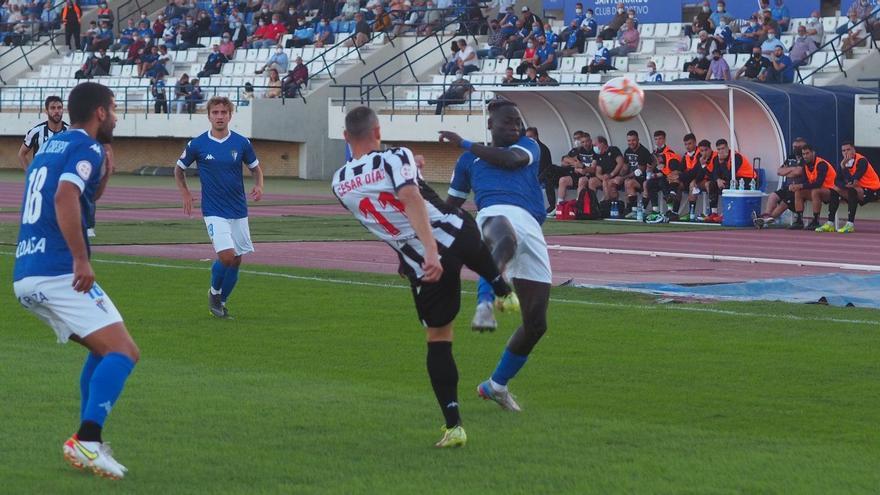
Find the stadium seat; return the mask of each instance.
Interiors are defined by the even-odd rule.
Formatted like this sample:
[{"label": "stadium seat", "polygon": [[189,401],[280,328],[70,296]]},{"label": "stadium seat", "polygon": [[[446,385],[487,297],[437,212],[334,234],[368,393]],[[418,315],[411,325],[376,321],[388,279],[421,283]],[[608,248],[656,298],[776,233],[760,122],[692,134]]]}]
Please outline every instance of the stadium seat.
[{"label": "stadium seat", "polygon": [[665,23],[659,23],[655,25],[653,33],[653,37],[659,39],[666,38],[668,30],[668,25]]},{"label": "stadium seat", "polygon": [[612,65],[620,71],[625,72],[629,70],[629,61],[628,57],[614,57],[612,60]]},{"label": "stadium seat", "polygon": [[563,57],[559,66],[559,70],[562,72],[573,72],[575,69],[574,65],[575,61],[575,57]]},{"label": "stadium seat", "polygon": [[574,78],[575,74],[570,72],[568,73],[562,73],[559,79],[559,82],[563,84],[567,84],[574,83]]},{"label": "stadium seat", "polygon": [[574,82],[580,84],[584,84],[588,83],[588,76],[589,75],[585,74],[576,73],[575,75],[574,73]]},{"label": "stadium seat", "polygon": [[649,55],[654,54],[656,50],[656,41],[653,39],[646,39],[642,40],[641,39],[640,48],[637,53]]},{"label": "stadium seat", "polygon": [[483,83],[483,76],[481,75],[475,74],[473,75],[469,75],[469,79],[470,83],[475,85],[479,85]]},{"label": "stadium seat", "polygon": [[737,66],[736,61],[737,63],[737,54],[724,54],[723,57],[726,62],[731,69],[732,70]]},{"label": "stadium seat", "polygon": [[669,23],[667,26],[667,30],[666,37],[670,38],[674,38],[682,36],[683,29],[683,25],[680,23]]},{"label": "stadium seat", "polygon": [[224,75],[231,75],[234,73],[235,67],[237,65],[242,65],[243,67],[243,64],[238,64],[232,63],[234,62],[228,62],[221,67],[221,74]]},{"label": "stadium seat", "polygon": [[812,56],[809,63],[805,66],[810,69],[816,69],[822,66],[829,60],[833,59],[833,55],[826,52],[815,52]]},{"label": "stadium seat", "polygon": [[[482,72],[490,73],[494,73],[497,62],[495,59],[490,58],[483,60],[481,71]],[[564,63],[565,58],[562,62]]]},{"label": "stadium seat", "polygon": [[640,37],[646,38],[650,38],[654,36],[655,30],[655,24],[651,23],[644,23],[639,25],[639,29]]},{"label": "stadium seat", "polygon": [[587,82],[591,84],[597,84],[602,82],[602,78],[601,74],[587,74]]},{"label": "stadium seat", "polygon": [[[259,61],[263,63],[271,57],[272,50],[268,48],[262,48],[257,50],[256,57],[255,61]],[[253,61],[248,59],[247,61]]]}]

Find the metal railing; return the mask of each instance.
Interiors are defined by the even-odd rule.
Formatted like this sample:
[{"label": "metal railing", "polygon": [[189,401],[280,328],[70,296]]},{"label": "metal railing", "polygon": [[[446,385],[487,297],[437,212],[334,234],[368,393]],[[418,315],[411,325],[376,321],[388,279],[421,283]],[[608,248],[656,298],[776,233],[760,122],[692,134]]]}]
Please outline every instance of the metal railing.
[{"label": "metal railing", "polygon": [[[0,82],[4,85],[8,83],[2,76],[4,70],[24,60],[30,70],[34,69],[27,57],[42,47],[49,46],[58,54],[61,54],[55,44],[55,38],[64,35],[64,29],[54,27],[58,22],[60,26],[61,19],[60,10],[63,6],[66,0],[57,0],[52,5],[51,10],[58,12],[58,17],[48,32],[42,32],[32,33],[26,40],[21,40],[29,43],[22,43],[14,45],[0,54],[0,61],[16,51],[20,52],[20,55],[4,65],[0,67]],[[33,21],[31,28],[32,32],[34,26],[44,24],[40,21]],[[42,40],[42,36],[47,36],[47,39]],[[21,21],[27,23],[32,21]]]},{"label": "metal railing", "polygon": [[[831,48],[834,56],[818,67],[813,69],[805,76],[803,76],[799,67],[796,69],[799,83],[803,83],[814,76],[828,66],[836,62],[840,70],[846,78],[847,75],[841,58],[847,54],[839,51],[837,46],[842,38],[849,33],[843,33],[837,35],[816,49],[811,55],[820,52],[829,47]],[[876,17],[878,22],[880,22],[880,7],[878,7],[867,16],[854,25],[853,28],[864,24],[867,28],[868,21]],[[875,38],[871,30],[866,29],[867,34],[865,41],[869,40],[875,49],[880,49]],[[856,47],[851,47],[850,51],[854,49]]]},{"label": "metal railing", "polygon": [[[348,41],[356,38],[357,32],[352,33],[334,33],[342,39],[329,48],[325,48],[311,59],[303,63],[307,66],[320,59],[324,65],[322,69],[310,73],[304,84],[305,87],[313,78],[326,71],[327,75],[330,77],[334,84],[337,82],[330,68],[348,58],[352,53],[356,53],[359,61],[366,66],[366,62],[361,55],[361,49],[366,46],[372,43],[377,39],[387,34],[383,32],[374,32],[364,44],[360,46],[353,42],[351,47],[344,46]],[[327,60],[327,54],[332,50],[337,50],[337,58],[328,63]],[[338,55],[338,49],[342,49],[349,48],[342,56]],[[389,39],[393,47],[394,45],[393,40]],[[304,96],[302,101],[306,102]],[[342,35],[348,35],[343,38]]]}]

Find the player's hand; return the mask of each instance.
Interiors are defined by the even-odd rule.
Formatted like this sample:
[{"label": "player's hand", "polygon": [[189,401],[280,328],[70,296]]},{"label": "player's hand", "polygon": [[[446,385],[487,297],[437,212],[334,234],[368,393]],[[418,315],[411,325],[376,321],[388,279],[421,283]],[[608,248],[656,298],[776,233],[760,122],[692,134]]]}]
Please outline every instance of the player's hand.
[{"label": "player's hand", "polygon": [[726,188],[727,184],[725,183],[727,182],[722,179],[717,179],[717,181],[716,182],[719,188],[722,189]]},{"label": "player's hand", "polygon": [[260,186],[254,186],[254,187],[251,192],[250,195],[253,200],[257,202],[261,200],[263,193],[263,188]]},{"label": "player's hand", "polygon": [[193,199],[192,194],[187,191],[187,192],[182,193],[183,205],[183,209],[185,214],[190,217],[192,216]]},{"label": "player's hand", "polygon": [[415,155],[414,157],[416,164],[419,169],[423,169],[426,164],[425,156],[421,155]]},{"label": "player's hand", "polygon": [[449,131],[439,131],[439,142],[444,143],[450,143],[456,146],[456,147],[460,146],[463,139],[457,134],[453,132]]},{"label": "player's hand", "polygon": [[443,270],[438,254],[434,253],[429,255],[426,255],[425,260],[422,265],[422,267],[424,274],[421,278],[422,281],[428,283],[438,282],[441,276],[442,276]]},{"label": "player's hand", "polygon": [[88,259],[83,260],[74,260],[73,269],[73,273],[74,277],[72,285],[75,291],[85,293],[90,291],[95,281],[95,275]]}]

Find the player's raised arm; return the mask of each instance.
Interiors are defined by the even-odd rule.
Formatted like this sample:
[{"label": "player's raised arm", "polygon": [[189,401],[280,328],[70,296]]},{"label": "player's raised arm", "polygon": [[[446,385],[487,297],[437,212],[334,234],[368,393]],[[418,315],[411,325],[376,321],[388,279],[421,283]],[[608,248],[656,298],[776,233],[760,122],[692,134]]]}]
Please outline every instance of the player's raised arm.
[{"label": "player's raised arm", "polygon": [[497,167],[511,170],[515,170],[526,166],[531,162],[531,158],[528,153],[518,148],[502,148],[482,145],[465,140],[455,133],[448,131],[440,131],[440,142],[446,142],[471,152],[476,156]]}]

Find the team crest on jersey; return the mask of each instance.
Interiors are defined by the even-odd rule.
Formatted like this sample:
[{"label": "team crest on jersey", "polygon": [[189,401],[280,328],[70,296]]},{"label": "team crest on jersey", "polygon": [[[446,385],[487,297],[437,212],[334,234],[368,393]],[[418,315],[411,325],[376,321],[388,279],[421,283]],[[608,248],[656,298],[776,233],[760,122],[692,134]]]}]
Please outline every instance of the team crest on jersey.
[{"label": "team crest on jersey", "polygon": [[401,175],[404,179],[408,180],[412,180],[415,176],[415,172],[411,164],[406,163],[401,166]]},{"label": "team crest on jersey", "polygon": [[92,164],[86,160],[81,160],[76,165],[76,170],[78,175],[84,180],[88,180],[92,172]]}]

